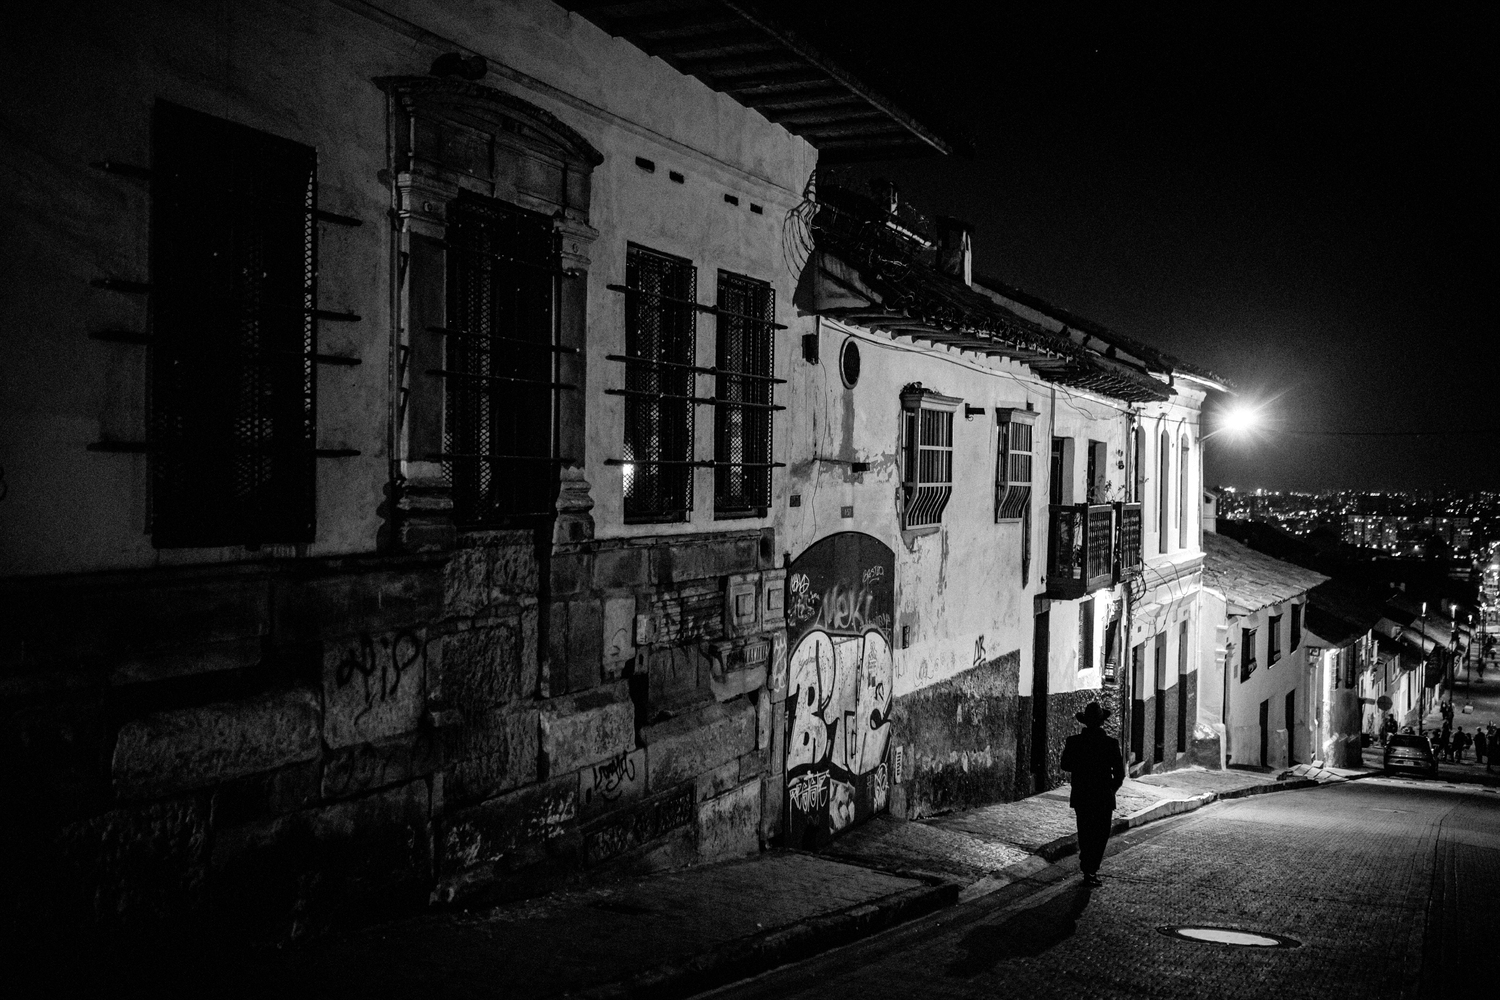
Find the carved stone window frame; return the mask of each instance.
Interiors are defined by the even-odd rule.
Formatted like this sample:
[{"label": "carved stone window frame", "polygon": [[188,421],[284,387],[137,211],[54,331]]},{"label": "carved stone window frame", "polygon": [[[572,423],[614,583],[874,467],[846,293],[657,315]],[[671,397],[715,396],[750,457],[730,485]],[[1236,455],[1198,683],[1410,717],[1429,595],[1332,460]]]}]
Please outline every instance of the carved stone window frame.
[{"label": "carved stone window frame", "polygon": [[477,83],[443,78],[404,76],[375,79],[388,98],[388,175],[392,198],[394,271],[393,312],[392,472],[402,498],[403,548],[421,548],[453,531],[442,527],[444,513],[451,509],[440,462],[428,458],[443,447],[444,382],[428,372],[443,367],[443,338],[431,330],[446,328],[447,210],[461,191],[470,191],[549,216],[559,239],[561,271],[556,300],[557,381],[579,387],[556,397],[557,454],[573,460],[562,467],[554,537],[561,542],[592,537],[591,501],[583,474],[586,434],[586,348],[589,251],[599,233],[589,223],[592,172],[604,158],[586,138],[551,113],[516,96]]}]

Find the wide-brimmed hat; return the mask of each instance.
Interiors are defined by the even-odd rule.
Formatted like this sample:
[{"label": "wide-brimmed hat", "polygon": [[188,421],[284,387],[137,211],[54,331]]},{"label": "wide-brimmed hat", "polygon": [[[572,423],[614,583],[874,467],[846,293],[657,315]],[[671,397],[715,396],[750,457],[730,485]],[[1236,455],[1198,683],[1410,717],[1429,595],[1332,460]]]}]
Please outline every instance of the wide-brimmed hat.
[{"label": "wide-brimmed hat", "polygon": [[1090,702],[1083,710],[1074,714],[1077,720],[1087,726],[1100,726],[1110,714],[1109,710],[1103,707],[1097,702]]}]

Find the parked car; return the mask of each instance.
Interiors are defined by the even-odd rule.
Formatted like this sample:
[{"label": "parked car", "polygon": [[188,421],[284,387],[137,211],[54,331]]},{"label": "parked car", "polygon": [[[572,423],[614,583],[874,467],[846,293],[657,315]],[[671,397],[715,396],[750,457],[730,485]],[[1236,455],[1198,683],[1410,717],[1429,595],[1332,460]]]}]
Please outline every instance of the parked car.
[{"label": "parked car", "polygon": [[1384,772],[1390,774],[1396,771],[1414,771],[1429,777],[1437,777],[1439,772],[1437,759],[1427,738],[1419,735],[1398,734],[1392,735],[1384,751]]}]

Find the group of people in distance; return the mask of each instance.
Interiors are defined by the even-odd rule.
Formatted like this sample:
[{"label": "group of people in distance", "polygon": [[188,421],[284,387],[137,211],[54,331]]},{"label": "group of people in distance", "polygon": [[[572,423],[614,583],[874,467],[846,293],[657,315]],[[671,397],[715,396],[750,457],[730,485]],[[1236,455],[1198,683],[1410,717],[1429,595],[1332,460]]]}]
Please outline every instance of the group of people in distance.
[{"label": "group of people in distance", "polygon": [[[1439,705],[1443,722],[1440,729],[1432,730],[1423,729],[1420,734],[1428,739],[1437,759],[1457,763],[1465,763],[1465,753],[1472,747],[1474,751],[1474,763],[1483,763],[1490,771],[1493,763],[1500,763],[1500,732],[1493,723],[1477,726],[1472,734],[1466,732],[1462,726],[1454,727],[1454,710],[1450,701]],[[1381,729],[1381,742],[1384,747],[1399,729],[1393,716],[1388,714]],[[1411,726],[1399,730],[1407,734],[1414,734]]]}]

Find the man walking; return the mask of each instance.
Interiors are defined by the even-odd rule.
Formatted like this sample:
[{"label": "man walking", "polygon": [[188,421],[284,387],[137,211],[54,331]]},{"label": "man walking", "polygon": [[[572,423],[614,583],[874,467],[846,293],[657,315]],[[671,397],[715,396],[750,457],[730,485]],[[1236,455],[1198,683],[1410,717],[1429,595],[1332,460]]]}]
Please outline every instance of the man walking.
[{"label": "man walking", "polygon": [[1074,717],[1085,726],[1083,732],[1067,738],[1059,767],[1071,774],[1070,806],[1074,809],[1078,835],[1080,866],[1085,884],[1096,887],[1103,884],[1097,875],[1109,837],[1116,800],[1115,794],[1126,776],[1119,742],[1103,731],[1102,726],[1109,713],[1096,702],[1091,702]]}]

